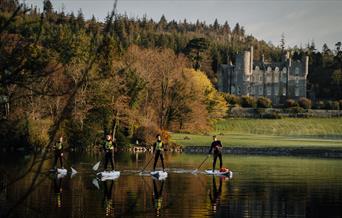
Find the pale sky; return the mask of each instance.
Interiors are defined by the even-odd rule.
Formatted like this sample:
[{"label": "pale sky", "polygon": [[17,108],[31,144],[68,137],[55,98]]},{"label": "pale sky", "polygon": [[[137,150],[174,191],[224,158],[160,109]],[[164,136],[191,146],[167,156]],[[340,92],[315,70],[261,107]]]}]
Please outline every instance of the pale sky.
[{"label": "pale sky", "polygon": [[[335,47],[335,43],[342,40],[342,0],[118,0],[117,9],[119,13],[125,13],[130,17],[142,17],[146,15],[158,22],[163,13],[168,21],[173,20],[179,21],[185,19],[191,22],[195,22],[198,19],[209,24],[214,22],[216,17],[221,25],[227,20],[232,29],[235,26],[236,22],[245,27],[246,33],[254,36],[267,42],[271,41],[275,45],[279,45],[281,34],[284,33],[287,45],[292,47],[296,45],[304,47],[308,42],[314,41],[320,51],[325,41],[331,49]],[[113,6],[114,0],[51,0],[55,10],[60,11],[63,7],[66,12],[74,11],[76,15],[80,7],[86,18],[90,18],[94,14],[99,21],[104,19]],[[41,8],[43,0],[24,0],[29,5],[37,5]]]}]

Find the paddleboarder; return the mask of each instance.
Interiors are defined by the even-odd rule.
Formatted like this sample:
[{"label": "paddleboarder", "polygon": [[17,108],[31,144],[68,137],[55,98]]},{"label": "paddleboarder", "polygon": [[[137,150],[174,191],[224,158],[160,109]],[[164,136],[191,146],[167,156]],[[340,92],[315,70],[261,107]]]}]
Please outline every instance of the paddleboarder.
[{"label": "paddleboarder", "polygon": [[107,167],[109,161],[110,162],[112,169],[113,170],[114,170],[113,155],[114,147],[113,142],[110,135],[106,135],[106,139],[104,140],[102,144],[105,154],[105,159],[104,170],[107,171]]},{"label": "paddleboarder", "polygon": [[57,165],[58,159],[59,159],[61,167],[62,168],[64,169],[63,164],[63,138],[61,135],[59,139],[55,144],[54,147],[55,154],[54,165],[54,169],[57,170]]},{"label": "paddleboarder", "polygon": [[219,158],[220,162],[220,170],[222,167],[222,147],[223,147],[221,143],[221,140],[220,142],[214,134],[213,139],[213,141],[211,145],[211,148],[210,148],[208,156],[212,153],[212,150],[214,150],[213,157],[213,169],[212,167],[213,172],[215,171],[216,163],[217,158]]},{"label": "paddleboarder", "polygon": [[163,171],[165,171],[164,164],[164,159],[163,155],[164,145],[162,141],[161,142],[161,137],[159,134],[156,136],[157,140],[154,144],[153,147],[153,152],[155,153],[155,157],[154,162],[153,171],[155,171],[156,165],[159,157],[160,157],[162,165]]}]

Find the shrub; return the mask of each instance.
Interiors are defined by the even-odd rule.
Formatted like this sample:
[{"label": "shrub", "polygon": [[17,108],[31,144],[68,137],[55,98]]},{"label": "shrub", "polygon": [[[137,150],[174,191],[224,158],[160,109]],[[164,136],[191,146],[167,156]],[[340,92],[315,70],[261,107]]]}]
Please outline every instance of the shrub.
[{"label": "shrub", "polygon": [[142,144],[147,145],[151,145],[155,142],[157,133],[158,134],[160,134],[160,130],[156,126],[152,125],[148,126],[142,126],[138,128],[135,132],[133,136],[134,141],[137,140]]},{"label": "shrub", "polygon": [[273,112],[269,112],[260,114],[260,118],[267,119],[281,119],[282,117],[279,113],[272,111]]},{"label": "shrub", "polygon": [[257,100],[257,107],[260,108],[268,108],[272,107],[272,102],[269,98],[265,97],[259,97]]},{"label": "shrub", "polygon": [[285,105],[286,108],[298,107],[299,105],[298,104],[295,100],[291,99],[287,99]]},{"label": "shrub", "polygon": [[338,101],[334,101],[328,100],[330,101],[326,101],[325,104],[325,109],[334,110],[338,110],[340,109],[339,105],[340,106]]},{"label": "shrub", "polygon": [[288,112],[294,114],[303,113],[306,111],[301,107],[298,106],[294,107],[288,108]]},{"label": "shrub", "polygon": [[316,101],[313,105],[312,107],[315,109],[324,109],[325,107],[325,105],[323,101]]},{"label": "shrub", "polygon": [[241,106],[244,107],[250,107],[255,108],[256,106],[256,101],[254,97],[248,96],[243,96],[241,99]]},{"label": "shrub", "polygon": [[236,105],[240,105],[240,98],[238,96],[231,94],[227,93],[229,94],[224,94],[224,97],[226,101],[228,104],[233,106]]},{"label": "shrub", "polygon": [[305,109],[311,109],[312,104],[311,100],[303,97],[301,97],[298,102],[299,106]]}]

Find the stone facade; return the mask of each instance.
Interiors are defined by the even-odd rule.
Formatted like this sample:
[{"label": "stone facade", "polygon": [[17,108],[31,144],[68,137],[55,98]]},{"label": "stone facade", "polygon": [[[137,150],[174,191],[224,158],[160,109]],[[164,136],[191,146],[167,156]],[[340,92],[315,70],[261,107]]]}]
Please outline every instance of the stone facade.
[{"label": "stone facade", "polygon": [[235,66],[229,62],[229,64],[223,64],[219,65],[217,75],[218,73],[218,87],[219,91],[225,92],[241,96],[253,96],[257,97],[264,96],[270,98],[274,104],[282,104],[287,98],[298,99],[301,97],[306,97],[306,87],[308,71],[308,59],[307,55],[302,61],[294,61],[290,58],[288,52],[283,58],[282,62],[270,63],[265,62],[263,57],[261,61],[253,61],[253,47],[251,47],[249,51],[245,51],[241,54],[237,54]]}]

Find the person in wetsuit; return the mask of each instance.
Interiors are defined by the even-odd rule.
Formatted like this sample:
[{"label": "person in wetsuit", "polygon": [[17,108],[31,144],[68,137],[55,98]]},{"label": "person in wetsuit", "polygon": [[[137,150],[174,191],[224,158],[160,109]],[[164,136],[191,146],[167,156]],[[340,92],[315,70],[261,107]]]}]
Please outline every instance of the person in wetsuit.
[{"label": "person in wetsuit", "polygon": [[59,159],[61,167],[61,168],[65,168],[63,166],[63,139],[62,135],[56,143],[55,142],[54,149],[55,154],[54,163],[54,169],[57,169],[57,165],[58,159]]},{"label": "person in wetsuit", "polygon": [[221,143],[221,141],[217,140],[217,137],[215,136],[213,136],[213,141],[211,145],[211,147],[209,151],[209,156],[212,152],[212,150],[214,151],[213,156],[213,169],[212,167],[213,172],[214,172],[216,165],[216,161],[218,157],[220,161],[220,170],[222,167],[222,147],[223,147]]},{"label": "person in wetsuit", "polygon": [[158,134],[156,138],[157,138],[157,141],[154,143],[153,148],[153,152],[155,153],[155,157],[154,162],[153,171],[155,171],[156,165],[159,157],[160,157],[162,165],[163,171],[165,171],[164,164],[164,159],[163,155],[164,145],[162,141],[161,140],[161,136]]},{"label": "person in wetsuit", "polygon": [[110,135],[107,135],[105,140],[104,140],[102,144],[105,154],[105,158],[104,169],[106,172],[108,163],[109,161],[110,163],[113,171],[114,169],[113,155],[114,147],[113,142]]}]

